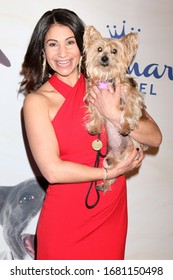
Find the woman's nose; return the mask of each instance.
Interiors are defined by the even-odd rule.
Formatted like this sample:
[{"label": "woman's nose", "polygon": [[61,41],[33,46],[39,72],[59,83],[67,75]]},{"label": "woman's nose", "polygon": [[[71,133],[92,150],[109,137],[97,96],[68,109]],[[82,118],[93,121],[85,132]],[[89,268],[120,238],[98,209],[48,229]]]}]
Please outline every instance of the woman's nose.
[{"label": "woman's nose", "polygon": [[60,57],[65,57],[66,56],[68,52],[67,51],[66,46],[62,46],[64,45],[60,46],[59,47],[59,52],[58,53]]}]

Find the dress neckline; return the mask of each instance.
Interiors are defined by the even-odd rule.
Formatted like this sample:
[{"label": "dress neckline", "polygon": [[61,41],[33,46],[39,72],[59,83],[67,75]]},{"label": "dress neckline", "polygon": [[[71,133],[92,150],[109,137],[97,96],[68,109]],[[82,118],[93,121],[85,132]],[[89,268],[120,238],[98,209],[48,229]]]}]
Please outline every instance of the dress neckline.
[{"label": "dress neckline", "polygon": [[57,74],[53,74],[48,81],[58,92],[66,98],[67,98],[71,91],[74,90],[83,78],[83,77],[82,73],[79,78],[75,84],[74,86],[71,86],[67,84],[61,80],[55,75]]}]

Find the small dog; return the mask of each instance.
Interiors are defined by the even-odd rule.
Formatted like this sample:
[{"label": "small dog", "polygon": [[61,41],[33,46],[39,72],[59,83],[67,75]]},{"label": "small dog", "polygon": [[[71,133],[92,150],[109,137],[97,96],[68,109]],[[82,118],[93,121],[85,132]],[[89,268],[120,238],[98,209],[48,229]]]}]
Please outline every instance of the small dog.
[{"label": "small dog", "polygon": [[45,193],[47,186],[47,181],[42,178],[34,178],[29,180],[24,181],[14,186],[0,186],[0,225],[2,228],[2,234],[5,241],[6,250],[0,253],[0,259],[26,260],[35,259],[35,233],[38,219],[39,215],[45,195]]},{"label": "small dog", "polygon": [[[145,116],[144,109],[146,108],[142,94],[137,90],[137,84],[133,78],[127,75],[128,68],[137,52],[138,44],[137,34],[133,33],[130,33],[119,39],[103,38],[99,32],[92,26],[88,26],[85,30],[84,37],[84,54],[87,78],[87,90],[85,98],[88,110],[86,118],[87,119],[86,126],[87,129],[90,134],[99,134],[103,125],[106,127],[108,138],[108,146],[109,150],[108,154],[104,160],[104,168],[112,168],[119,162],[124,161],[131,153],[135,146],[144,150],[148,148],[136,142],[128,135],[130,131],[137,127],[139,119]],[[98,88],[103,89],[115,90],[117,84],[123,85],[123,92],[121,93],[120,108],[122,112],[120,120],[121,128],[121,132],[108,120],[103,117],[94,106],[90,105],[90,87],[94,85],[98,86]],[[110,190],[110,186],[116,180],[105,180],[98,188],[103,191]]]}]

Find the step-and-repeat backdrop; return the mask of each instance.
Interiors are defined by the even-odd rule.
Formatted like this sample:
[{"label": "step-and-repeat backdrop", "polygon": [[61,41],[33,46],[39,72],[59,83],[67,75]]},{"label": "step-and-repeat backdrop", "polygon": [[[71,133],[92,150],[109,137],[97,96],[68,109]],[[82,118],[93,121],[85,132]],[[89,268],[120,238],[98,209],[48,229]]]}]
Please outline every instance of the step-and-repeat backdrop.
[{"label": "step-and-repeat backdrop", "polygon": [[154,0],[150,1],[136,0],[123,0],[119,1],[105,0],[90,0],[86,1],[76,0],[49,0],[45,1],[39,0],[24,1],[20,0],[10,0],[4,1],[0,0],[0,127],[0,259],[32,259],[34,255],[33,243],[38,216],[34,216],[33,209],[40,210],[44,194],[42,187],[45,183],[36,180],[37,170],[28,151],[21,115],[23,97],[18,95],[21,65],[31,34],[36,23],[44,12],[51,9],[61,7],[73,10],[82,18],[87,25],[93,25],[106,37],[118,38],[132,31],[138,32],[140,43],[137,55],[130,69],[131,74],[137,79],[140,89],[144,95],[148,111],[158,124],[163,134],[163,142],[159,149],[151,149],[147,152],[142,166],[138,172],[127,179],[128,191],[129,224],[126,251],[126,259],[173,259],[173,189],[172,185],[173,177],[172,163],[173,159],[173,127],[172,123],[173,111],[173,58],[172,54],[173,36],[173,0]]}]

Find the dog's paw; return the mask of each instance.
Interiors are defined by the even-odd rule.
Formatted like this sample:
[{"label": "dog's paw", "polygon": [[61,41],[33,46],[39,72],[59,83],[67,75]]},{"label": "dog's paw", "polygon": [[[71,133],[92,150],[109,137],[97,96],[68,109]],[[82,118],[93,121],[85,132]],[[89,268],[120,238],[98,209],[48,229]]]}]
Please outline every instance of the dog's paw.
[{"label": "dog's paw", "polygon": [[89,128],[91,127],[87,128],[88,132],[90,133],[88,134],[95,135],[100,133],[100,130],[94,127],[93,129],[93,127]]},{"label": "dog's paw", "polygon": [[86,129],[88,130],[89,134],[95,135],[96,134],[100,133],[101,131],[101,126],[99,122],[99,124],[95,124],[97,123],[93,120],[89,122],[86,124]]},{"label": "dog's paw", "polygon": [[120,122],[121,126],[121,130],[119,131],[121,135],[126,136],[135,128],[136,124],[134,122],[132,123],[128,122],[128,120],[126,119],[122,122]]},{"label": "dog's paw", "polygon": [[96,189],[103,192],[111,191],[111,185],[110,180],[106,180],[101,183],[102,184],[97,185]]},{"label": "dog's paw", "polygon": [[104,165],[103,163],[104,168],[110,169],[111,168],[114,166],[114,159],[111,157],[106,157],[104,160]]},{"label": "dog's paw", "polygon": [[96,189],[103,192],[111,191],[111,185],[115,182],[116,178],[112,179],[103,180],[103,182],[101,182],[101,183],[97,185]]},{"label": "dog's paw", "polygon": [[117,165],[117,161],[115,157],[116,156],[109,155],[112,153],[109,153],[103,161],[103,164],[104,168],[110,169],[111,168],[115,167]]}]

